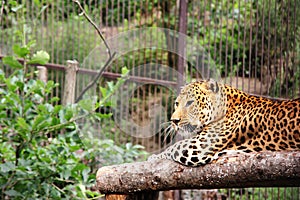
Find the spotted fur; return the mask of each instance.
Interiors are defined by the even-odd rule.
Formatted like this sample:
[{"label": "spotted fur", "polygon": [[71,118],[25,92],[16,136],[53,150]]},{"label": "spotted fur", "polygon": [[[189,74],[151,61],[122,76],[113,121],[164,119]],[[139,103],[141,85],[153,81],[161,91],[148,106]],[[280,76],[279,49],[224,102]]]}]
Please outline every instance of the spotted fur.
[{"label": "spotted fur", "polygon": [[277,101],[261,97],[250,95],[234,88],[211,80],[207,80],[191,83],[182,88],[181,92],[177,98],[175,104],[175,110],[171,118],[173,128],[184,135],[192,134],[192,137],[180,141],[171,146],[160,154],[151,156],[150,159],[156,159],[161,158],[172,159],[184,165],[191,166],[197,166],[206,164],[217,158],[229,150],[240,151],[247,153],[263,151],[300,150],[300,99]]}]

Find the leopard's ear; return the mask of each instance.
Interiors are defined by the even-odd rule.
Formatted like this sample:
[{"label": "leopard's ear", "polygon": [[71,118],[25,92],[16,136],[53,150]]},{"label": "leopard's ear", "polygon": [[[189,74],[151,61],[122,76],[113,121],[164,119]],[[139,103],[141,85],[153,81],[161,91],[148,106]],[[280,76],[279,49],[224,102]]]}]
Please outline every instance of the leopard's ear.
[{"label": "leopard's ear", "polygon": [[217,82],[213,79],[209,79],[207,82],[209,87],[209,91],[210,90],[215,93],[219,92],[219,87],[218,82]]}]

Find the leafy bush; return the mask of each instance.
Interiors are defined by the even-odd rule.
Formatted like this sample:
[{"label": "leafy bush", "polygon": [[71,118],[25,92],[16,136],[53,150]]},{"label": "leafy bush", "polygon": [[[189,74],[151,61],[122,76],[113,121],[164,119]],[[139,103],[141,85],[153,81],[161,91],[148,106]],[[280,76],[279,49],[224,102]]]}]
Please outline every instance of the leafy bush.
[{"label": "leafy bush", "polygon": [[[1,86],[0,93],[0,155],[1,159],[0,170],[1,199],[83,199],[99,197],[100,193],[93,191],[96,171],[99,166],[132,161],[141,156],[146,155],[141,146],[128,144],[123,147],[119,147],[111,140],[102,140],[85,137],[83,144],[77,121],[81,119],[88,119],[101,120],[107,116],[94,112],[98,106],[103,105],[103,101],[87,106],[83,100],[76,105],[63,106],[59,105],[52,105],[60,99],[58,97],[50,97],[51,91],[59,85],[52,81],[44,82],[30,78],[27,73],[28,64],[45,64],[49,59],[49,55],[42,50],[30,56],[30,45],[21,47],[16,44],[13,48],[15,54],[25,60],[24,65],[20,64],[13,55],[3,58],[3,64],[7,65],[14,69],[13,73],[8,76],[0,69],[0,82]],[[104,99],[108,100],[108,97],[122,81],[121,79],[115,86],[108,90]]]}]

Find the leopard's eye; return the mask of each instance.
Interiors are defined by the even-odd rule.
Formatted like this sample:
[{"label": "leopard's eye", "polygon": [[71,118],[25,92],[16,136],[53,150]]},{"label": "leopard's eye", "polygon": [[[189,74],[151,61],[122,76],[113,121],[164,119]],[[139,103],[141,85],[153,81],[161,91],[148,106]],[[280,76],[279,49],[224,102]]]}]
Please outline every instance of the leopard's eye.
[{"label": "leopard's eye", "polygon": [[190,106],[194,101],[195,100],[191,100],[187,101],[187,102],[185,106],[186,107]]},{"label": "leopard's eye", "polygon": [[175,108],[179,106],[179,102],[175,102]]}]

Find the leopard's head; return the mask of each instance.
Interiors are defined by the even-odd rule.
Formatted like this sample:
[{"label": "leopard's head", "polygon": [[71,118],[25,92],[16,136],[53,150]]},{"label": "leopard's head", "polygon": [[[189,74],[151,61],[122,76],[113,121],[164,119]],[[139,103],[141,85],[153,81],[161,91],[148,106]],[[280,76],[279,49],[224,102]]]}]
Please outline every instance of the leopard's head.
[{"label": "leopard's head", "polygon": [[221,117],[225,115],[226,96],[223,90],[223,86],[215,81],[210,79],[211,80],[200,81],[194,82],[187,85],[182,88],[180,93],[175,102],[175,110],[171,117],[172,125],[173,129],[183,131],[183,133],[191,133],[201,131],[203,127],[207,125]]}]

